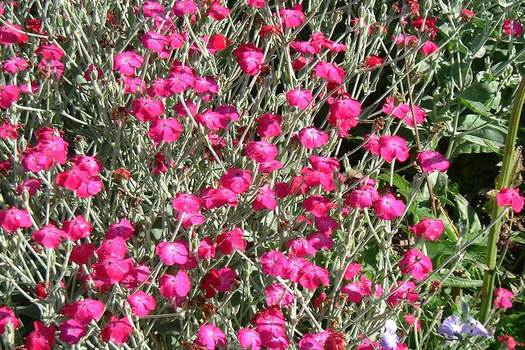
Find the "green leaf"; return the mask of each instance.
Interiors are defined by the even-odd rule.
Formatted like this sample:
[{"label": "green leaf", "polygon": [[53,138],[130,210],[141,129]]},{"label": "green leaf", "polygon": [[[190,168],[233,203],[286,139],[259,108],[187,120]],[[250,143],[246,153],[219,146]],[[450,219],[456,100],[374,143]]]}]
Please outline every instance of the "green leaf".
[{"label": "green leaf", "polygon": [[482,286],[483,284],[483,280],[472,280],[454,276],[449,276],[446,280],[442,281],[442,285],[446,287],[450,287],[471,288],[478,288]]},{"label": "green leaf", "polygon": [[484,102],[491,98],[495,91],[488,83],[484,82],[480,83],[474,83],[467,88],[463,91],[457,94],[456,97],[464,99],[468,101]]},{"label": "green leaf", "polygon": [[[464,227],[464,231],[465,239],[470,239],[482,230],[481,224],[476,212],[469,203],[462,195],[458,194],[453,194],[453,200],[456,204],[455,205],[455,210],[458,220],[462,223]],[[484,237],[480,237],[474,242],[480,242]]]}]

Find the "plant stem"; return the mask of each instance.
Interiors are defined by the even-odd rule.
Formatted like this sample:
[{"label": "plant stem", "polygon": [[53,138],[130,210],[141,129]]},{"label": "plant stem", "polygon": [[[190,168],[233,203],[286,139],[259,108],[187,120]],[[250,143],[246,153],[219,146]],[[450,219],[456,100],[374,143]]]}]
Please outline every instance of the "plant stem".
[{"label": "plant stem", "polygon": [[[525,101],[525,77],[523,75],[516,95],[516,99],[510,117],[508,131],[505,147],[501,173],[499,177],[496,181],[496,187],[497,191],[510,186],[516,171],[514,164],[516,141],[522,107]],[[485,262],[488,268],[484,275],[484,279],[481,294],[481,306],[480,321],[486,322],[491,311],[492,297],[496,272],[497,254],[497,243],[499,238],[502,222],[501,220],[490,229],[487,245],[486,257]],[[492,205],[491,218],[497,218],[504,209],[496,205],[496,199],[491,199]]]}]

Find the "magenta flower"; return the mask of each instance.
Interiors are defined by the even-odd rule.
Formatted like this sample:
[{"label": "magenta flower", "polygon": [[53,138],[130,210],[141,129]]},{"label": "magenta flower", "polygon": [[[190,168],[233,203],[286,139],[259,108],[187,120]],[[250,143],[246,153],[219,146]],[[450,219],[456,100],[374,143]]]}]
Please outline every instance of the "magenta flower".
[{"label": "magenta flower", "polygon": [[316,217],[322,217],[327,215],[331,208],[337,207],[337,205],[333,203],[328,199],[320,195],[312,195],[304,200],[302,206],[304,210],[311,213]]},{"label": "magenta flower", "polygon": [[441,235],[444,231],[444,223],[440,220],[436,220],[425,218],[418,223],[410,228],[410,230],[420,237],[424,236],[426,240],[431,241],[436,241]]},{"label": "magenta flower", "polygon": [[93,230],[91,223],[87,222],[82,215],[78,215],[74,220],[67,220],[62,223],[62,228],[70,239],[75,242],[82,238],[86,238],[89,237]]},{"label": "magenta flower", "polygon": [[361,264],[359,263],[350,263],[347,267],[345,271],[344,278],[347,280],[352,279],[358,275],[361,272],[362,268]]},{"label": "magenta flower", "polygon": [[409,154],[409,150],[407,146],[406,140],[396,135],[391,136],[383,135],[379,141],[379,152],[382,158],[387,162],[391,162],[395,159],[401,162],[407,161]]},{"label": "magenta flower", "polygon": [[504,20],[502,28],[504,33],[507,35],[514,35],[518,37],[520,37],[523,33],[523,29],[524,31],[522,24],[517,20],[512,20],[508,18]]},{"label": "magenta flower", "polygon": [[436,52],[438,52],[439,48],[436,43],[433,43],[435,42],[428,40],[430,41],[425,42],[421,48],[420,47],[419,52],[423,53],[424,56],[427,56]]},{"label": "magenta flower", "polygon": [[26,179],[23,183],[17,186],[17,193],[18,195],[22,195],[25,190],[29,195],[30,196],[34,196],[41,188],[41,180],[39,179]]},{"label": "magenta flower", "polygon": [[127,51],[121,53],[114,56],[114,69],[120,72],[126,76],[131,76],[135,74],[135,69],[140,68],[145,58],[141,56],[134,52]]},{"label": "magenta flower", "polygon": [[209,325],[205,325],[201,326],[197,334],[197,337],[195,343],[200,346],[208,350],[215,350],[217,346],[221,347],[225,347],[227,343],[226,337],[222,331],[217,327],[211,324]]},{"label": "magenta flower", "polygon": [[496,288],[494,292],[494,298],[495,296],[494,305],[498,308],[511,308],[513,305],[511,301],[511,300],[515,298],[514,294],[511,291],[504,288]]},{"label": "magenta flower", "polygon": [[133,267],[133,263],[132,259],[124,259],[119,257],[109,256],[111,257],[102,258],[95,264],[93,264],[94,273],[97,278],[110,285],[121,282],[129,273]]},{"label": "magenta flower", "polygon": [[267,113],[260,116],[257,120],[258,125],[257,129],[257,133],[262,137],[274,137],[280,135],[282,132],[281,124],[282,122],[282,118],[280,115]]},{"label": "magenta flower", "polygon": [[138,291],[128,296],[127,300],[131,307],[132,312],[137,316],[142,317],[146,316],[155,309],[156,305],[155,299],[150,295],[142,291]]},{"label": "magenta flower", "polygon": [[19,327],[20,323],[18,319],[16,317],[14,311],[6,306],[0,306],[0,335],[4,334],[6,331],[7,324],[10,323],[13,328],[13,329],[17,329]]},{"label": "magenta flower", "polygon": [[160,242],[157,246],[155,251],[159,256],[164,263],[169,266],[176,264],[183,264],[187,262],[189,254],[187,246],[179,242]]},{"label": "magenta flower", "polygon": [[404,254],[403,259],[399,262],[399,266],[403,274],[410,274],[415,280],[420,281],[425,279],[432,270],[432,262],[429,257],[425,255],[417,249],[411,249]]},{"label": "magenta flower", "polygon": [[381,219],[386,220],[392,220],[403,215],[405,209],[405,205],[402,200],[396,199],[393,194],[386,194],[373,202],[374,213]]},{"label": "magenta flower", "polygon": [[180,213],[194,213],[200,211],[200,203],[199,199],[192,194],[181,193],[177,193],[175,198],[172,200],[172,204],[173,208]]},{"label": "magenta flower", "polygon": [[93,244],[89,243],[85,244],[78,244],[74,246],[71,252],[69,260],[71,262],[73,262],[79,265],[87,264],[89,260],[93,258],[94,257],[95,247]]},{"label": "magenta flower", "polygon": [[295,238],[291,239],[286,242],[287,249],[289,249],[290,257],[296,257],[303,258],[308,255],[315,256],[317,250],[311,246],[309,241],[302,237],[298,237],[300,238]]},{"label": "magenta flower", "polygon": [[275,192],[270,188],[269,184],[265,184],[264,186],[259,189],[257,196],[252,204],[252,208],[257,211],[266,209],[273,210],[277,207],[277,201],[275,197]]},{"label": "magenta flower", "polygon": [[55,60],[61,60],[65,54],[65,53],[61,48],[56,45],[52,44],[45,44],[40,46],[35,50],[35,54],[40,55],[42,55],[45,59],[50,60],[54,59]]},{"label": "magenta flower", "polygon": [[221,129],[225,129],[228,125],[229,121],[228,117],[223,114],[210,110],[208,110],[203,113],[195,114],[195,121],[199,124],[206,126],[210,131],[216,131]]},{"label": "magenta flower", "polygon": [[417,157],[423,171],[428,172],[426,173],[431,173],[435,171],[444,172],[448,170],[450,164],[448,160],[442,156],[439,152],[435,151],[424,151],[419,153],[418,153]]},{"label": "magenta flower", "polygon": [[345,74],[345,70],[339,67],[338,67],[331,63],[321,61],[315,65],[315,76],[319,77],[338,84],[342,84]]},{"label": "magenta flower", "polygon": [[56,341],[55,337],[56,329],[53,325],[46,327],[45,324],[40,321],[34,321],[34,330],[25,337],[25,347],[29,350],[50,350]]},{"label": "magenta flower", "polygon": [[159,119],[159,117],[163,115],[165,109],[162,101],[149,98],[140,98],[132,101],[132,114],[136,116],[141,122],[152,121]]},{"label": "magenta flower", "polygon": [[181,123],[175,118],[168,118],[166,119],[159,119],[153,120],[150,126],[149,130],[148,135],[154,142],[154,146],[158,145],[159,143],[163,141],[167,143],[171,143],[178,140],[183,130]]},{"label": "magenta flower", "polygon": [[285,9],[283,8],[279,10],[279,12],[281,19],[281,23],[284,29],[289,28],[296,28],[300,26],[306,19],[306,17],[303,11],[303,8],[301,4],[298,4],[289,9]]},{"label": "magenta flower", "polygon": [[227,231],[223,233],[218,236],[216,241],[217,247],[222,253],[226,255],[230,254],[236,250],[244,251],[246,249],[247,243],[243,238],[243,232],[241,228],[235,227],[233,230]]},{"label": "magenta flower", "polygon": [[206,259],[215,258],[216,254],[215,244],[210,236],[203,238],[199,243],[198,252],[198,258],[202,260]]},{"label": "magenta flower", "polygon": [[416,287],[415,283],[411,281],[397,281],[397,287],[393,286],[391,289],[392,294],[387,298],[387,303],[392,307],[397,306],[401,300],[406,300],[413,304],[417,301],[419,297],[418,293],[414,291]]},{"label": "magenta flower", "polygon": [[172,14],[178,17],[183,16],[186,14],[192,14],[198,12],[198,10],[197,6],[194,1],[186,0],[182,0],[184,1],[176,1],[172,10],[171,11]]},{"label": "magenta flower", "polygon": [[159,280],[160,294],[164,297],[170,299],[177,297],[186,297],[189,292],[191,288],[191,282],[188,275],[185,271],[179,270],[176,275],[164,274]]},{"label": "magenta flower", "polygon": [[116,316],[112,316],[109,324],[100,331],[100,335],[103,341],[107,343],[111,342],[117,346],[121,346],[128,340],[130,335],[133,331],[133,328],[127,316],[120,319]]},{"label": "magenta flower", "polygon": [[288,266],[288,260],[281,251],[273,251],[273,250],[264,254],[259,257],[259,261],[262,266],[262,273],[268,275],[275,277],[279,276],[283,277],[286,269]]},{"label": "magenta flower", "polygon": [[131,224],[126,218],[122,218],[119,223],[115,223],[111,224],[106,234],[105,239],[112,239],[117,237],[117,236],[122,238],[126,241],[130,239],[133,235],[135,230]]},{"label": "magenta flower", "polygon": [[67,235],[64,231],[59,229],[53,224],[49,224],[38,230],[33,232],[33,240],[43,246],[47,248],[56,249],[61,243],[63,238],[67,237]]},{"label": "magenta flower", "polygon": [[264,64],[264,54],[262,49],[258,47],[251,43],[247,44],[242,44],[235,50],[233,52],[242,71],[246,74],[252,75],[252,76],[256,75],[261,71]]},{"label": "magenta flower", "polygon": [[304,266],[303,270],[298,282],[301,286],[308,289],[313,290],[317,289],[321,283],[325,288],[329,283],[329,271],[314,264],[310,263]]},{"label": "magenta flower", "polygon": [[0,108],[4,109],[4,110],[9,108],[12,104],[14,102],[18,101],[19,97],[20,90],[18,86],[14,85],[7,85],[5,86],[0,86]]},{"label": "magenta flower", "polygon": [[140,40],[144,47],[155,52],[159,53],[165,50],[165,47],[169,45],[167,37],[154,31],[150,31],[140,36]]},{"label": "magenta flower", "polygon": [[299,141],[305,148],[310,149],[321,147],[326,144],[327,144],[329,140],[329,136],[324,132],[320,131],[314,127],[307,127],[300,130],[299,135]]},{"label": "magenta flower", "polygon": [[514,211],[518,213],[522,210],[525,202],[525,197],[521,196],[518,188],[512,189],[506,188],[502,188],[496,196],[497,205],[506,207],[511,206]]},{"label": "magenta flower", "polygon": [[265,288],[266,300],[267,305],[270,306],[276,305],[282,308],[286,308],[291,306],[295,298],[292,294],[285,289],[280,283],[273,283]]},{"label": "magenta flower", "polygon": [[237,337],[240,344],[243,348],[251,348],[251,350],[260,350],[261,348],[261,340],[259,334],[255,330],[247,328],[243,328],[238,330]]},{"label": "magenta flower", "polygon": [[85,326],[74,319],[70,319],[61,323],[58,328],[59,332],[60,332],[59,337],[60,340],[67,343],[71,345],[73,344],[77,344],[80,340],[83,337],[88,333]]},{"label": "magenta flower", "polygon": [[60,312],[60,313],[69,317],[77,321],[81,324],[85,325],[89,324],[93,320],[99,320],[103,313],[105,308],[104,303],[98,300],[95,300],[88,298],[80,301],[76,301],[69,305],[64,306]]},{"label": "magenta flower", "polygon": [[278,148],[274,145],[264,140],[259,141],[250,141],[245,149],[245,153],[247,157],[256,161],[257,162],[265,162],[273,160],[278,154]]},{"label": "magenta flower", "polygon": [[266,1],[264,0],[246,0],[247,4],[255,8],[262,8],[266,5]]},{"label": "magenta flower", "polygon": [[312,94],[310,90],[302,90],[298,88],[295,89],[286,93],[286,98],[288,102],[291,106],[294,106],[302,110],[305,110],[306,108],[311,106],[310,104],[313,99],[313,98]]},{"label": "magenta flower", "polygon": [[29,67],[29,63],[23,59],[19,57],[13,57],[4,61],[2,65],[2,70],[11,74],[15,74],[19,71],[23,71]]},{"label": "magenta flower", "polygon": [[376,201],[380,199],[379,193],[373,186],[367,185],[363,185],[358,188],[354,190],[346,197],[345,204],[347,204],[354,209],[361,208],[361,209],[369,207]]},{"label": "magenta flower", "polygon": [[61,78],[65,69],[65,65],[61,61],[54,59],[52,59],[48,60],[44,58],[37,66],[42,72],[46,73],[48,77],[51,77],[54,73],[58,79],[62,79]]},{"label": "magenta flower", "polygon": [[7,232],[13,232],[20,228],[31,227],[32,225],[31,219],[28,212],[25,210],[21,210],[15,207],[11,207],[10,209],[6,210],[0,210],[0,226]]},{"label": "magenta flower", "polygon": [[220,1],[213,1],[211,5],[208,9],[206,13],[206,14],[212,18],[217,21],[220,21],[226,18],[232,12],[226,7],[221,5]]},{"label": "magenta flower", "polygon": [[238,194],[246,192],[249,188],[251,184],[252,180],[251,171],[247,170],[238,169],[232,166],[221,178],[221,183],[223,187],[228,189]]}]

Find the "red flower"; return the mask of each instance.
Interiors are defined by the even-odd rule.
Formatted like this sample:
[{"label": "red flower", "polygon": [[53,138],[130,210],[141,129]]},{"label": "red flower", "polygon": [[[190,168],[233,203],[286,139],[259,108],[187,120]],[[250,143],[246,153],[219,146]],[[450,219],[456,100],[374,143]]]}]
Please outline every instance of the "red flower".
[{"label": "red flower", "polygon": [[420,237],[424,236],[426,240],[431,241],[436,241],[441,235],[444,231],[444,223],[440,220],[436,220],[425,218],[418,223],[410,228],[410,230]]},{"label": "red flower", "polygon": [[70,239],[75,242],[82,238],[87,238],[93,232],[93,227],[90,223],[86,221],[82,215],[78,215],[74,220],[67,220],[62,223],[62,228]]},{"label": "red flower", "polygon": [[162,101],[149,98],[141,98],[132,101],[132,114],[136,116],[141,122],[152,121],[156,120],[163,115],[165,109]]},{"label": "red flower", "polygon": [[4,86],[0,86],[0,108],[4,109],[8,109],[12,104],[14,102],[18,101],[19,97],[20,90],[18,86],[14,85],[8,85]]},{"label": "red flower", "polygon": [[405,253],[402,259],[399,264],[402,274],[410,274],[415,280],[420,281],[425,279],[432,270],[432,262],[429,257],[422,253],[417,249],[411,249]]},{"label": "red flower", "polygon": [[262,137],[274,137],[279,135],[283,132],[280,124],[282,123],[282,118],[280,115],[267,113],[260,116],[257,120],[258,125],[257,129],[257,133]]},{"label": "red flower", "polygon": [[252,208],[257,211],[266,209],[273,210],[277,207],[277,201],[275,197],[275,192],[270,188],[269,184],[266,184],[260,188],[258,192],[257,196],[252,204]]},{"label": "red flower", "polygon": [[523,208],[525,202],[525,198],[519,194],[519,188],[512,189],[506,188],[502,188],[498,193],[496,197],[497,205],[500,206],[512,206],[512,209],[518,214]]},{"label": "red flower", "polygon": [[144,34],[139,38],[144,47],[153,51],[159,53],[165,50],[165,48],[169,43],[167,38],[165,35],[157,33],[151,30]]},{"label": "red flower", "polygon": [[384,59],[375,55],[369,55],[365,60],[362,66],[362,68],[373,68],[384,63]]},{"label": "red flower", "polygon": [[228,17],[228,16],[231,12],[228,8],[221,5],[220,1],[213,1],[213,2],[206,12],[206,16],[207,15],[217,21],[220,21]]},{"label": "red flower", "polygon": [[337,205],[333,203],[328,199],[320,195],[312,195],[305,199],[302,205],[305,210],[312,213],[316,217],[322,217],[328,214],[331,208],[337,207]]},{"label": "red flower", "polygon": [[6,328],[8,323],[14,328],[12,329],[16,329],[19,327],[20,323],[18,319],[17,319],[13,310],[5,306],[0,306],[0,335],[4,334],[6,332]]},{"label": "red flower", "polygon": [[494,305],[498,308],[511,308],[513,304],[512,305],[511,299],[514,299],[514,295],[511,291],[504,288],[497,288],[494,292],[494,298],[495,296]]},{"label": "red flower", "polygon": [[232,53],[236,56],[237,62],[245,74],[253,75],[257,75],[261,71],[264,64],[264,54],[262,49],[257,47],[254,44],[250,43],[241,45]]},{"label": "red flower", "polygon": [[73,319],[69,319],[59,325],[59,332],[60,330],[59,339],[62,341],[67,343],[71,345],[79,342],[81,338],[85,336],[87,333],[86,327],[77,321]]},{"label": "red flower", "polygon": [[103,341],[107,343],[111,342],[118,346],[122,346],[128,339],[133,330],[133,328],[127,316],[120,319],[113,315],[109,324],[104,328],[100,331],[100,335]]},{"label": "red flower", "polygon": [[241,228],[235,227],[233,230],[224,232],[218,236],[216,241],[217,247],[223,254],[227,255],[231,253],[236,250],[244,251],[246,249],[247,243],[243,238],[243,232]]},{"label": "red flower", "polygon": [[25,210],[21,210],[15,207],[13,207],[7,210],[0,210],[0,226],[7,232],[13,232],[20,228],[31,227],[32,225],[31,219],[28,212]]},{"label": "red flower", "polygon": [[25,338],[25,347],[29,350],[50,350],[55,343],[56,342],[55,337],[56,329],[53,325],[46,327],[45,324],[40,321],[35,321],[34,326],[35,330],[30,333]]},{"label": "red flower", "polygon": [[251,185],[252,180],[251,171],[247,170],[238,169],[232,166],[221,178],[221,183],[223,187],[232,191],[239,194],[247,191]]}]

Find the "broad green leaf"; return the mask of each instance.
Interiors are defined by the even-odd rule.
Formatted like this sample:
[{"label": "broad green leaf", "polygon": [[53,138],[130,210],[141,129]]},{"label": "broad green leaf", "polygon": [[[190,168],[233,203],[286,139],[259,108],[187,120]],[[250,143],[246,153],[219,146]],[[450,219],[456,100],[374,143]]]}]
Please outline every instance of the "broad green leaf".
[{"label": "broad green leaf", "polygon": [[451,276],[442,282],[442,286],[449,287],[471,288],[478,288],[482,286],[483,284],[483,280],[472,280],[454,276]]},{"label": "broad green leaf", "polygon": [[[469,203],[462,195],[458,194],[453,194],[453,200],[456,204],[455,205],[455,210],[458,220],[463,224],[464,228],[465,239],[471,239],[475,235],[479,233],[482,229],[481,224],[476,212]],[[475,242],[479,243],[479,242],[483,240],[483,237],[478,237]]]}]

